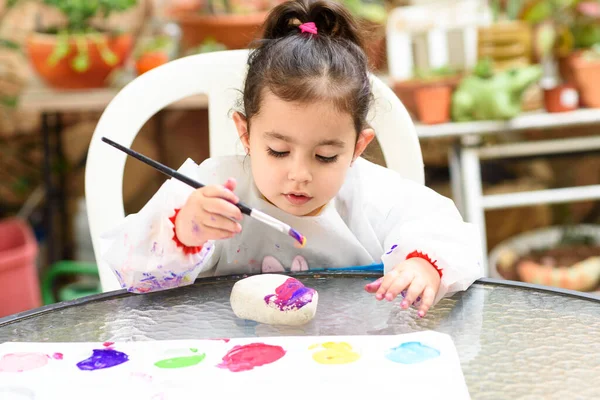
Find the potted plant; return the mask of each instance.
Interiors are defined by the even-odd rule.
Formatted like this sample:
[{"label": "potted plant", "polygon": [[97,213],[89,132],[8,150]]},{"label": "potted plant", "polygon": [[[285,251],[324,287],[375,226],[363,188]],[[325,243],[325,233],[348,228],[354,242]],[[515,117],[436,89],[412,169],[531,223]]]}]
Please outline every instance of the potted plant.
[{"label": "potted plant", "polygon": [[[533,55],[544,64],[546,73],[543,80],[545,105],[548,111],[568,111],[578,107],[578,101],[582,91],[587,89],[588,85],[579,83],[584,81],[575,77],[575,67],[588,64],[580,59],[584,50],[596,42],[600,42],[600,3],[593,1],[571,0],[528,0],[520,12],[520,18],[534,25]],[[582,99],[585,106],[586,101]]]},{"label": "potted plant", "polygon": [[426,70],[416,70],[412,79],[403,81],[395,82],[393,88],[394,91],[408,111],[419,119],[422,123],[433,124],[447,122],[450,117],[450,106],[452,93],[461,80],[461,73],[452,67],[444,66],[445,67],[434,68]]},{"label": "potted plant", "polygon": [[578,54],[578,56],[571,59],[571,66],[573,70],[574,78],[576,83],[579,88],[582,102],[585,106],[595,108],[600,108],[600,42],[593,47]]},{"label": "potted plant", "polygon": [[57,0],[43,0],[43,3],[54,8],[60,12],[63,18],[63,24],[31,33],[26,42],[26,49],[33,67],[46,83],[56,88],[71,89],[102,87],[113,70],[123,65],[133,48],[133,37],[131,33],[108,31],[100,26],[99,21],[108,18],[111,14],[128,10],[137,4],[137,0],[73,0],[69,1]]},{"label": "potted plant", "polygon": [[542,75],[542,69],[537,65],[533,65],[495,72],[492,66],[492,61],[487,58],[479,61],[472,73],[463,78],[453,94],[452,101],[452,119],[457,122],[463,122],[481,120],[507,120],[515,117],[522,112],[523,95],[529,87],[538,82]]},{"label": "potted plant", "polygon": [[269,9],[282,1],[280,0],[179,0],[173,2],[167,11],[171,18],[179,24],[182,32],[181,46],[184,53],[189,51],[210,41],[220,43],[228,49],[240,49],[247,48],[251,42],[260,35],[261,28]]},{"label": "potted plant", "polygon": [[600,290],[600,231],[598,225],[568,225],[548,227],[520,234],[501,243],[490,252],[489,263],[492,277],[553,286],[580,291],[595,291]]}]

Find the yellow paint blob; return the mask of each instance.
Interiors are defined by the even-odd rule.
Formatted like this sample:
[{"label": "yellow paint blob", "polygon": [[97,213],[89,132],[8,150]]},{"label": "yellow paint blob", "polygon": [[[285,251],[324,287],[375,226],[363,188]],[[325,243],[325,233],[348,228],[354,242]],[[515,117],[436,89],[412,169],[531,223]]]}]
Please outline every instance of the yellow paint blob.
[{"label": "yellow paint blob", "polygon": [[360,357],[360,355],[352,350],[352,346],[345,342],[327,342],[322,344],[313,345],[308,348],[311,350],[318,348],[323,348],[322,350],[318,351],[313,354],[313,359],[320,364],[332,365],[330,364],[348,364],[357,361]]}]

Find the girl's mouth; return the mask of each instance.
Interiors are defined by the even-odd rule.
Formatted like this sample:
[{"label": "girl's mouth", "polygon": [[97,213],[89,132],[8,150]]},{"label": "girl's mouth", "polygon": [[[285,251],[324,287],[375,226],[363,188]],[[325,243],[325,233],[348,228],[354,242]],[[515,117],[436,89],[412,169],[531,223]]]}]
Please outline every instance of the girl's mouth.
[{"label": "girl's mouth", "polygon": [[289,194],[284,194],[285,197],[291,204],[299,206],[305,204],[313,198],[302,194],[287,193]]}]

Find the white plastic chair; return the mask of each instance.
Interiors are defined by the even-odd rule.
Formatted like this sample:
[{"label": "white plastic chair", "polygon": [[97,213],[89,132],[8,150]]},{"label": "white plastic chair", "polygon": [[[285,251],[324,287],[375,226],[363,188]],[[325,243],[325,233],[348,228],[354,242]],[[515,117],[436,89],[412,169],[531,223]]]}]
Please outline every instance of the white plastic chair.
[{"label": "white plastic chair", "polygon": [[[157,112],[172,103],[192,95],[207,94],[209,104],[209,136],[211,157],[242,152],[234,125],[229,113],[236,101],[246,73],[248,50],[236,50],[190,56],[176,60],[150,71],[135,79],[119,92],[106,108],[99,121],[90,144],[86,169],[86,199],[90,229],[103,291],[120,289],[118,281],[109,267],[102,259],[100,240],[102,234],[118,225],[125,217],[123,203],[123,177],[126,155],[101,141],[101,137],[107,137],[129,148],[142,126]],[[420,147],[413,123],[405,108],[391,90],[376,77],[372,77],[374,93],[376,100],[369,119],[377,134],[387,166],[399,172],[407,178],[424,184],[424,170]]]}]

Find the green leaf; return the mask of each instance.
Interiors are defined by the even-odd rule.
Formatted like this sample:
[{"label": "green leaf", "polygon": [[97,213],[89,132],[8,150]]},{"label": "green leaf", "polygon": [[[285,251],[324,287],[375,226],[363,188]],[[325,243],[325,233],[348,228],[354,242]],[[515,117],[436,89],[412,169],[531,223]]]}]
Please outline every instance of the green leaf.
[{"label": "green leaf", "polygon": [[100,53],[101,57],[107,65],[111,66],[115,66],[119,62],[119,58],[117,56],[108,46],[106,38],[95,35],[94,34],[93,39]]},{"label": "green leaf", "polygon": [[16,96],[0,96],[0,104],[6,107],[11,108],[16,108],[20,99]]},{"label": "green leaf", "polygon": [[0,47],[2,47],[14,50],[18,50],[20,49],[20,45],[17,43],[13,41],[6,39],[0,38]]},{"label": "green leaf", "polygon": [[551,17],[553,14],[554,9],[552,5],[549,1],[545,1],[537,1],[537,3],[530,7],[526,12],[523,17],[524,20],[535,24],[543,21]]},{"label": "green leaf", "polygon": [[66,31],[61,31],[57,36],[56,44],[52,52],[47,61],[50,66],[56,66],[58,62],[64,58],[68,55],[70,50],[69,41],[69,36]]},{"label": "green leaf", "polygon": [[72,59],[71,63],[71,67],[77,72],[82,73],[88,70],[89,68],[89,57],[87,53],[85,54],[77,54],[77,56]]},{"label": "green leaf", "polygon": [[538,28],[535,32],[535,50],[540,57],[543,57],[551,54],[554,48],[557,38],[557,31],[555,27],[552,23],[544,23],[538,27]]},{"label": "green leaf", "polygon": [[89,69],[90,64],[88,50],[87,38],[83,35],[79,35],[75,37],[77,48],[78,53],[73,59],[71,63],[72,68],[77,72],[83,73]]}]

